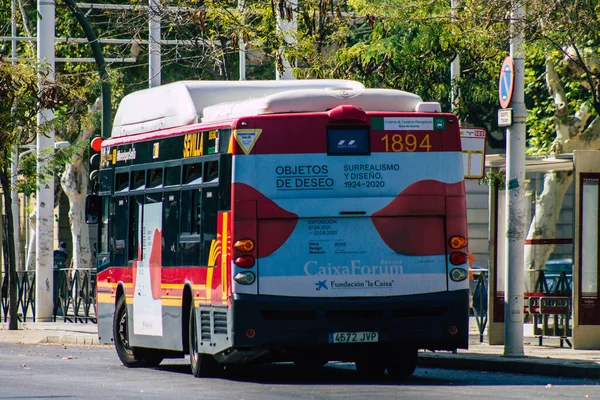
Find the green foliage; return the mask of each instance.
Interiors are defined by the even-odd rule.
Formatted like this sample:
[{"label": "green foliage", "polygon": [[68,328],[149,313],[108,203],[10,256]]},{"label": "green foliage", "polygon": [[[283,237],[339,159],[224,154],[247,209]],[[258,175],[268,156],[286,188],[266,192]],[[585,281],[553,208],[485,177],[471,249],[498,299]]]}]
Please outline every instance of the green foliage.
[{"label": "green foliage", "polygon": [[23,63],[15,64],[0,60],[0,171],[6,174],[9,168],[10,156],[13,146],[30,143],[34,140],[37,127],[37,112],[39,99],[37,86],[38,82],[37,70],[31,66]]},{"label": "green foliage", "polygon": [[[284,1],[245,0],[239,9],[237,0],[162,0],[159,11],[162,21],[162,39],[179,40],[178,44],[162,45],[162,83],[185,79],[238,79],[238,46],[241,39],[247,46],[247,79],[273,79],[274,65],[282,63],[281,52],[295,67],[293,72],[297,78],[347,78],[362,81],[366,86],[396,88],[417,93],[426,101],[439,101],[446,112],[450,110],[451,90],[459,88],[460,102],[455,110],[464,125],[480,126],[497,132],[498,86],[499,68],[508,52],[511,0],[461,0],[454,11],[447,0],[301,0],[295,11]],[[526,35],[526,61],[525,82],[529,154],[546,154],[555,150],[557,110],[546,86],[545,63],[549,58],[553,61],[566,92],[569,113],[559,118],[570,118],[583,104],[594,110],[593,117],[600,109],[600,68],[593,60],[600,58],[600,19],[595,4],[571,0],[548,3],[542,0],[527,0],[527,18],[520,24]],[[115,109],[123,95],[148,86],[148,45],[138,42],[148,37],[147,1],[106,0],[108,4],[138,4],[135,10],[85,10],[99,38],[132,39],[129,44],[102,44],[105,57],[137,57],[134,64],[114,63],[108,65]],[[99,129],[99,113],[84,117],[100,95],[100,83],[94,64],[65,63],[56,65],[59,84],[73,101],[57,104],[55,126],[60,137],[73,142],[89,123]],[[82,29],[59,0],[57,10],[57,37],[83,37]],[[285,19],[297,11],[297,39],[293,43],[277,30],[277,14],[282,11]],[[68,42],[57,44],[57,57],[91,57],[90,46]],[[25,13],[18,18],[19,32],[34,31],[37,16],[34,3],[24,3]],[[454,82],[450,82],[450,63],[456,56],[460,59],[461,77]],[[9,0],[0,0],[0,21],[7,22],[10,17]],[[35,56],[34,45],[19,43],[19,54]],[[7,23],[0,25],[0,33],[8,37]],[[0,54],[8,55],[10,45],[2,44]]]},{"label": "green foliage", "polygon": [[479,181],[479,185],[487,185],[491,187],[494,186],[500,190],[504,190],[505,186],[505,180],[506,178],[504,169],[497,171],[492,171],[486,172],[483,176]]}]

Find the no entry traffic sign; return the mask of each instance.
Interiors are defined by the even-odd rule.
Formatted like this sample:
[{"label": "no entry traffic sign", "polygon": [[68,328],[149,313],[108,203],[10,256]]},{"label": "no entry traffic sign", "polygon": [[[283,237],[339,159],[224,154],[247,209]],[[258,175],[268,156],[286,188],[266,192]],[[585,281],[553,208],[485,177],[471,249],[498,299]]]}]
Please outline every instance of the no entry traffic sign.
[{"label": "no entry traffic sign", "polygon": [[507,57],[504,61],[501,70],[499,80],[499,94],[500,106],[504,109],[509,107],[512,98],[514,87],[514,62],[511,57]]}]

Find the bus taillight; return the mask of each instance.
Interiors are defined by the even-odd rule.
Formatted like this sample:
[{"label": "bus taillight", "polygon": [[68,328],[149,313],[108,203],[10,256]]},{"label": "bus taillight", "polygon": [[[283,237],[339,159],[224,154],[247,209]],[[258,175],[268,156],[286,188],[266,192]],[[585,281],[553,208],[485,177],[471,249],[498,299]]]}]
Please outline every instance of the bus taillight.
[{"label": "bus taillight", "polygon": [[467,254],[463,252],[455,251],[450,254],[450,262],[454,265],[461,265],[466,263],[468,258]]},{"label": "bus taillight", "polygon": [[255,262],[255,258],[249,255],[245,255],[237,258],[234,260],[234,264],[239,267],[244,268],[250,268],[254,266]]},{"label": "bus taillight", "polygon": [[450,275],[451,280],[455,282],[460,282],[465,280],[468,276],[468,272],[466,269],[460,268],[455,268],[451,270],[449,275]]},{"label": "bus taillight", "polygon": [[236,274],[233,279],[237,282],[244,285],[250,285],[254,283],[256,279],[256,278],[255,274],[249,271],[245,271]]},{"label": "bus taillight", "polygon": [[233,247],[239,251],[244,252],[249,252],[253,251],[255,246],[253,241],[250,239],[244,239],[236,241]]},{"label": "bus taillight", "polygon": [[452,249],[460,249],[466,247],[468,242],[466,241],[468,240],[461,236],[452,236],[449,241],[449,244]]}]

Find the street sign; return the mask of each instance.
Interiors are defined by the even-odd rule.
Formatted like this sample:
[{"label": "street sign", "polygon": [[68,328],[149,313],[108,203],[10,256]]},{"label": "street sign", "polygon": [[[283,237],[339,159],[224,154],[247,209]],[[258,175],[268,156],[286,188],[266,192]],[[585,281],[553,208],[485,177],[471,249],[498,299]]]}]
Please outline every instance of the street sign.
[{"label": "street sign", "polygon": [[504,109],[499,109],[498,112],[498,126],[501,127],[508,127],[512,125],[512,108],[508,108]]},{"label": "street sign", "polygon": [[514,62],[511,57],[507,57],[504,61],[501,70],[499,80],[499,96],[500,104],[501,108],[505,109],[509,106],[512,99],[513,92],[514,88]]},{"label": "street sign", "polygon": [[477,128],[461,127],[460,132],[462,152],[464,176],[467,179],[481,179],[484,173],[485,163],[486,130],[482,128]]}]

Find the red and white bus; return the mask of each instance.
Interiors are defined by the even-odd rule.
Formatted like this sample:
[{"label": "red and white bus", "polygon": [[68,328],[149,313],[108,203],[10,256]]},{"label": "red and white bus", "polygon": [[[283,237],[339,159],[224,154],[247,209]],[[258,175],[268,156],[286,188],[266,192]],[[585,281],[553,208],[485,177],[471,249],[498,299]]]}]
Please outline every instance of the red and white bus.
[{"label": "red and white bus", "polygon": [[366,89],[358,82],[331,80],[300,81],[179,82],[126,95],[119,108],[111,137],[103,140],[97,192],[90,197],[88,213],[98,218],[97,310],[100,341],[114,344],[124,366],[155,366],[165,358],[189,356],[194,376],[213,376],[226,365],[290,360],[302,366],[320,366],[331,360],[355,362],[359,372],[371,376],[385,373],[395,378],[413,373],[416,366],[418,349],[447,350],[467,348],[469,300],[466,204],[458,118],[442,112],[438,103],[423,102],[418,96],[397,90]]}]

